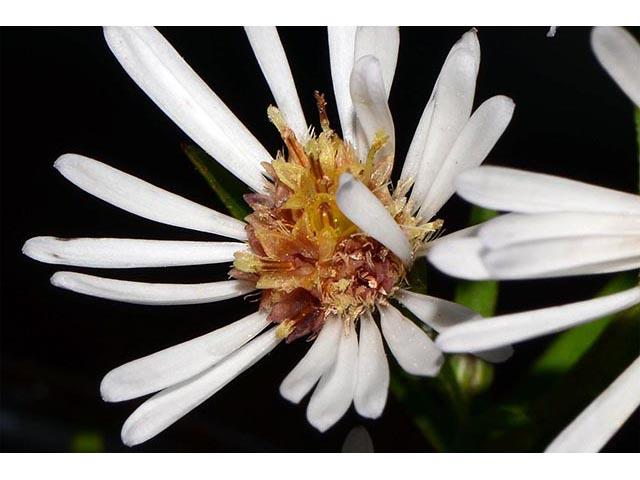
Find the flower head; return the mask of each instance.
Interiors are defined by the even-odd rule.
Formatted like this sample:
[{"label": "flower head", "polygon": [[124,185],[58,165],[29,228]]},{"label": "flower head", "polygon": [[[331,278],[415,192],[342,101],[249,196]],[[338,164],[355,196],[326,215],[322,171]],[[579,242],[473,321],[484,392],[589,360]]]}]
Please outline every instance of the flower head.
[{"label": "flower head", "polygon": [[[253,212],[242,222],[172,194],[91,159],[69,154],[57,160],[56,168],[75,185],[127,211],[155,221],[232,238],[240,242],[176,242],[130,239],[60,239],[42,236],[26,241],[24,253],[45,262],[91,267],[127,268],[232,262],[231,280],[195,285],[130,282],[60,271],[51,278],[54,285],[94,296],[133,303],[174,304],[215,302],[260,290],[261,298],[258,312],[198,338],[123,365],[106,374],[100,389],[106,401],[121,401],[157,392],[131,415],[122,429],[123,442],[132,445],[148,440],[207,399],[277,346],[304,337],[312,341],[308,353],[283,381],[280,390],[284,397],[297,403],[316,386],[306,411],[309,422],[322,432],[336,423],[353,403],[359,415],[371,418],[381,416],[386,400],[390,373],[381,336],[403,369],[415,375],[437,375],[444,357],[426,332],[397,309],[398,302],[436,332],[476,316],[473,310],[407,290],[406,275],[443,223],[432,217],[453,193],[453,175],[482,162],[505,129],[513,112],[513,102],[504,96],[492,97],[471,114],[480,52],[475,30],[467,33],[451,50],[417,129],[397,187],[393,189],[390,180],[395,150],[395,132],[387,101],[395,69],[399,40],[397,28],[329,28],[332,75],[343,137],[331,127],[322,95],[316,94],[320,127],[317,134],[307,126],[283,48],[274,28],[246,28],[247,35],[276,102],[267,113],[281,136],[286,148],[273,158],[154,28],[109,28],[104,31],[108,44],[127,72],[154,102],[199,145],[255,192],[244,197]],[[510,347],[476,353],[486,359],[500,362],[510,354]]]}]

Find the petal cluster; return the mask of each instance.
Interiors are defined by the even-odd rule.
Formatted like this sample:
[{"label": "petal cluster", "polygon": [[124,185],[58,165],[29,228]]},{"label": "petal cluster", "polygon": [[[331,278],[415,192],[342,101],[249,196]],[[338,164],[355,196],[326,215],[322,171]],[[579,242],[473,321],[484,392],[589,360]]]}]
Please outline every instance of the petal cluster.
[{"label": "petal cluster", "polygon": [[[400,303],[434,331],[444,331],[454,324],[477,318],[476,313],[437,298],[401,291],[396,298],[378,301],[379,329],[371,307],[364,310],[357,322],[346,322],[339,315],[328,315],[307,353],[283,381],[280,390],[286,399],[297,403],[313,389],[307,408],[307,420],[321,432],[333,426],[353,404],[363,417],[377,418],[385,408],[390,372],[382,338],[402,368],[415,375],[436,376],[445,357],[425,330],[393,305]],[[245,223],[205,207],[84,156],[68,153],[57,160],[54,167],[79,188],[125,211],[156,222],[225,237],[237,241],[183,242],[139,239],[35,237],[25,243],[23,250],[27,256],[49,263],[94,268],[135,268],[226,263],[252,248]],[[101,394],[106,401],[122,401],[153,394],[134,411],[122,428],[122,440],[128,445],[140,444],[158,434],[211,396],[276,347],[283,338],[277,327],[270,327],[268,312],[260,311],[212,332],[129,363],[110,371],[101,382]],[[514,102],[503,96],[492,97],[472,113],[481,49],[474,29],[454,45],[442,69],[411,144],[393,200],[418,217],[428,222],[454,192],[454,175],[481,163],[505,130],[513,114]],[[106,27],[105,39],[122,67],[151,100],[205,151],[258,194],[273,181],[260,167],[273,161],[271,155],[156,29],[145,27]],[[395,132],[388,99],[395,71],[399,44],[398,28],[335,27],[328,30],[331,72],[343,136],[366,166],[389,159],[389,173],[395,152]],[[56,272],[50,280],[55,286],[102,298],[138,304],[167,305],[216,302],[245,295],[257,287],[254,282],[234,280],[200,284],[159,284],[125,281],[72,272]],[[416,252],[410,241],[416,234],[400,227],[386,205],[352,174],[342,174],[335,197],[339,209],[360,231],[384,245],[410,269]],[[282,117],[299,142],[311,138],[283,46],[274,27],[247,27],[246,34]],[[492,361],[502,361],[512,353],[510,347],[478,350],[477,355]]]},{"label": "petal cluster", "polygon": [[[470,279],[528,279],[597,274],[640,269],[640,196],[553,176],[497,167],[480,167],[462,173],[456,180],[456,191],[465,199],[480,206],[509,213],[463,233],[444,238],[433,245],[428,254],[430,261],[441,270],[454,276]],[[562,330],[640,305],[640,285],[616,294],[566,305],[472,321],[451,328],[437,338],[437,345],[445,351],[452,352],[498,347]],[[640,359],[637,359],[548,446],[548,451],[599,451],[640,404]],[[592,32],[592,46],[597,58],[611,76],[636,105],[640,108],[640,46],[628,32],[619,27],[595,27]]]}]

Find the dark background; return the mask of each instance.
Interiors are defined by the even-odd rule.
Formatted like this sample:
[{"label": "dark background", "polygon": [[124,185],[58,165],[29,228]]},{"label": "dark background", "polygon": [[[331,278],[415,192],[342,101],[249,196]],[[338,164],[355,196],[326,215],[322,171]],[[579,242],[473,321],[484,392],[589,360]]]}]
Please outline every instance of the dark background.
[{"label": "dark background", "polygon": [[[1,67],[2,277],[0,451],[130,450],[119,442],[120,425],[141,401],[112,404],[102,403],[97,386],[105,373],[120,364],[210,331],[253,310],[254,305],[233,301],[201,306],[153,307],[121,304],[55,289],[47,280],[58,268],[23,257],[19,250],[26,239],[39,235],[208,240],[210,236],[142,220],[87,195],[69,183],[51,167],[56,158],[67,151],[87,155],[205,205],[223,208],[184,156],[179,145],[188,138],[133,84],[109,51],[99,28],[6,28],[1,31]],[[637,157],[631,104],[597,63],[590,49],[588,28],[559,28],[556,38],[546,38],[546,28],[478,28],[483,53],[475,105],[493,95],[506,94],[517,102],[514,120],[486,162],[557,174],[628,191],[637,192]],[[277,385],[307,349],[301,342],[278,349],[203,405],[157,437],[133,450],[147,451],[339,451],[346,435],[354,426],[365,424],[377,451],[430,451],[402,405],[391,395],[383,418],[365,422],[352,411],[324,436],[316,432],[305,420],[306,401],[298,407],[280,398]],[[272,153],[282,146],[265,113],[271,97],[241,28],[160,28],[161,32]],[[406,152],[414,130],[448,50],[468,28],[402,28],[399,62],[390,101],[396,129],[398,165]],[[309,123],[315,123],[313,90],[325,91],[334,125],[338,125],[330,79],[326,32],[321,28],[284,28],[280,31]],[[498,308],[501,313],[589,298],[605,283],[606,277],[504,283]],[[225,266],[94,272],[116,278],[165,282],[215,281],[225,276]],[[495,396],[507,391],[548,338],[522,344],[509,364],[496,370]],[[638,450],[638,412],[607,446],[607,450]],[[450,232],[464,225],[469,207],[456,198],[441,213]],[[430,272],[431,293],[451,299],[453,282],[437,272]]]}]

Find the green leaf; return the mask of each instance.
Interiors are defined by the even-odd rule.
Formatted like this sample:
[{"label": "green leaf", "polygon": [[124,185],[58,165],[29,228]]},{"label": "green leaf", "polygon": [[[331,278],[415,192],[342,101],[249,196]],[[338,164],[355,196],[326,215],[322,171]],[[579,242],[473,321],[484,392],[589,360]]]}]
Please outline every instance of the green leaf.
[{"label": "green leaf", "polygon": [[184,152],[199,172],[202,175],[232,216],[237,219],[242,220],[252,212],[242,197],[245,193],[250,193],[245,184],[240,181],[200,148],[194,145],[183,144],[182,148]]},{"label": "green leaf", "polygon": [[484,317],[490,317],[494,314],[498,296],[498,282],[494,281],[478,281],[474,282],[468,281],[459,281],[456,287],[455,298],[455,302],[475,311]]},{"label": "green leaf", "polygon": [[473,226],[490,220],[498,215],[497,211],[480,207],[474,204],[471,209],[469,222],[469,226]]}]

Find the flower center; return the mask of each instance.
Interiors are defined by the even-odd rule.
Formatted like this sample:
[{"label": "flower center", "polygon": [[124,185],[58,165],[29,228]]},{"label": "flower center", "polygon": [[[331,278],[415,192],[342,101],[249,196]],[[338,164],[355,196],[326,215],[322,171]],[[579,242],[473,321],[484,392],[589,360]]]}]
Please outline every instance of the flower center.
[{"label": "flower center", "polygon": [[316,93],[322,131],[318,136],[311,135],[303,145],[286,123],[275,106],[268,109],[269,118],[279,130],[287,149],[287,157],[280,151],[272,164],[262,164],[272,180],[263,192],[246,195],[245,199],[254,212],[246,217],[249,251],[237,253],[230,275],[234,278],[253,281],[262,292],[260,308],[269,312],[269,320],[280,324],[278,333],[290,342],[303,336],[318,334],[328,314],[339,314],[346,322],[355,321],[365,309],[373,309],[377,303],[384,303],[405,280],[406,270],[399,258],[377,241],[364,233],[341,212],[336,203],[336,194],[341,174],[348,172],[368,187],[387,209],[407,236],[415,253],[441,226],[441,221],[424,223],[411,215],[411,208],[404,197],[396,198],[390,192],[389,183],[394,157],[375,158],[387,140],[382,131],[376,136],[364,163],[360,161],[353,147],[342,141],[330,127],[325,112],[324,98]]}]

